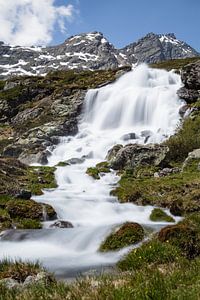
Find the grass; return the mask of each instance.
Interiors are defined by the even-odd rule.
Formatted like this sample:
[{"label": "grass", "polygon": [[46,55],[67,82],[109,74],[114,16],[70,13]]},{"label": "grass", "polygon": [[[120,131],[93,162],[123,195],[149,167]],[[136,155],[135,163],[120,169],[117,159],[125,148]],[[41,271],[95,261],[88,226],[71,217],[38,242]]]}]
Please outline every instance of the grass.
[{"label": "grass", "polygon": [[0,262],[0,279],[7,278],[11,278],[16,280],[19,282],[23,282],[26,278],[27,277],[31,275],[35,275],[43,270],[44,270],[38,262],[34,263],[28,262],[25,263],[21,261],[11,261],[6,259],[1,261]]},{"label": "grass", "polygon": [[137,243],[143,240],[145,234],[143,229],[142,226],[136,223],[125,223],[119,228],[115,231],[110,234],[101,245],[99,250],[103,252],[117,250],[124,247]]},{"label": "grass", "polygon": [[150,67],[155,68],[164,69],[168,71],[173,70],[171,69],[179,70],[183,67],[190,63],[193,63],[199,60],[200,60],[200,57],[191,57],[193,58],[176,59],[160,62],[158,63],[150,64]]}]

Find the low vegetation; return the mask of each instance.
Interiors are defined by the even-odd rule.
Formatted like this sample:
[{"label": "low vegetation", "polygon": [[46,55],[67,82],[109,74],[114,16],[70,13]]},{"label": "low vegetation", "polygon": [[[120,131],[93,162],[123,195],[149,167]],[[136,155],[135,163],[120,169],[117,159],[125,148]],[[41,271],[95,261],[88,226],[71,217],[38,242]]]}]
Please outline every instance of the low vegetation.
[{"label": "low vegetation", "polygon": [[180,70],[183,67],[190,63],[193,63],[199,60],[199,57],[191,57],[193,58],[176,59],[160,62],[158,63],[150,64],[150,67],[155,68],[164,69],[168,71],[172,70],[172,69],[176,70]]}]

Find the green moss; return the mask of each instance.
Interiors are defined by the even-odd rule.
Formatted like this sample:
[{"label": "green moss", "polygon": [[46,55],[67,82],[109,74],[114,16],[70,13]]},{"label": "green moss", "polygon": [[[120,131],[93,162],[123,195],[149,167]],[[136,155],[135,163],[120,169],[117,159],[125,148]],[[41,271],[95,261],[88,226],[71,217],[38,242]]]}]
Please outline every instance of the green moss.
[{"label": "green moss", "polygon": [[55,166],[60,167],[64,167],[69,165],[69,163],[62,161],[64,162],[60,162]]},{"label": "green moss", "polygon": [[86,174],[87,174],[95,179],[100,179],[99,172],[99,170],[98,169],[94,167],[91,167],[87,169]]},{"label": "green moss", "polygon": [[56,168],[54,167],[49,167],[46,166],[42,167],[29,167],[27,175],[27,187],[32,193],[36,195],[40,195],[43,194],[42,189],[48,188],[46,189],[56,188],[57,186],[55,179],[55,175],[54,175]]},{"label": "green moss", "polygon": [[22,85],[18,85],[16,86],[11,89],[10,89],[3,91],[5,90],[0,91],[0,99],[6,100],[9,101],[13,101],[23,96],[23,87]]},{"label": "green moss", "polygon": [[5,83],[5,81],[1,80],[0,81],[0,91],[4,89]]},{"label": "green moss", "polygon": [[15,219],[14,222],[16,228],[19,229],[41,229],[42,227],[42,225],[40,221],[39,220],[29,219]]},{"label": "green moss", "polygon": [[169,263],[176,262],[180,257],[180,251],[175,247],[167,243],[165,244],[155,239],[151,241],[144,243],[141,247],[134,249],[120,261],[119,261],[117,265],[120,269],[124,271],[127,270],[136,270],[147,267],[147,266],[156,265],[168,264]]},{"label": "green moss", "polygon": [[175,225],[169,226],[166,227],[161,230],[158,235],[158,239],[162,242],[170,243],[174,246],[178,247],[181,251],[183,255],[190,259],[200,255],[200,213],[190,215],[181,222]]},{"label": "green moss", "polygon": [[150,64],[150,67],[155,68],[164,69],[168,71],[173,70],[171,69],[179,70],[183,67],[190,63],[193,63],[199,60],[200,58],[198,57],[193,57],[193,58],[175,59],[161,62],[152,64]]},{"label": "green moss", "polygon": [[22,200],[18,199],[20,200],[12,200],[7,203],[6,209],[11,217],[11,218],[16,219],[16,218],[21,219],[44,220],[43,219],[43,211],[45,207],[47,215],[50,219],[56,216],[56,214],[54,210],[50,205],[37,203],[33,200]]},{"label": "green moss", "polygon": [[101,245],[100,247],[100,251],[111,251],[119,249],[139,242],[144,238],[144,230],[141,225],[140,225],[136,223],[125,223],[118,229],[114,232],[109,235]]},{"label": "green moss", "polygon": [[86,173],[90,176],[91,176],[95,179],[100,179],[100,173],[108,173],[110,172],[110,168],[108,162],[104,161],[104,162],[99,163],[95,166],[97,167],[91,167],[87,169]]},{"label": "green moss", "polygon": [[175,222],[175,220],[161,209],[157,208],[154,208],[152,212],[151,211],[150,220],[155,222],[159,221],[158,222],[162,221],[167,222]]}]

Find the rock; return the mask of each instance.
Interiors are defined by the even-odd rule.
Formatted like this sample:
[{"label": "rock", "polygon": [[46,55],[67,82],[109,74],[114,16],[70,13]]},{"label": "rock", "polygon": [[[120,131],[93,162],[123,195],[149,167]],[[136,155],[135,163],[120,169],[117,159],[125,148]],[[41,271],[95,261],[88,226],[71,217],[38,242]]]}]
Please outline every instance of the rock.
[{"label": "rock", "polygon": [[194,150],[188,154],[188,156],[185,160],[183,164],[182,168],[184,171],[184,169],[191,161],[196,159],[196,160],[200,159],[200,149],[196,149]]},{"label": "rock", "polygon": [[144,141],[144,143],[147,143],[149,139],[153,133],[149,130],[145,130],[141,132],[141,136],[145,138]]},{"label": "rock", "polygon": [[183,118],[186,112],[189,108],[189,106],[188,105],[184,105],[179,109],[179,113],[182,118]]},{"label": "rock", "polygon": [[115,145],[108,153],[107,158],[110,165],[113,169],[117,170],[130,168],[131,169],[135,168],[140,165],[151,165],[158,166],[165,162],[164,161],[164,160],[169,150],[167,146],[155,144],[143,145],[134,144],[130,144],[123,147],[118,145],[117,148]]},{"label": "rock", "polygon": [[182,216],[184,212],[183,203],[179,200],[175,200],[175,202],[174,200],[170,206],[170,213],[174,215],[175,216]]},{"label": "rock", "polygon": [[132,139],[136,139],[137,137],[135,133],[127,133],[129,134],[124,134],[121,138],[122,140],[127,141]]},{"label": "rock", "polygon": [[115,159],[117,154],[119,151],[119,150],[123,148],[123,145],[118,144],[114,146],[108,151],[106,158],[108,161]]},{"label": "rock", "polygon": [[197,62],[189,64],[182,68],[181,74],[181,78],[184,85],[184,87],[183,87],[177,92],[179,97],[185,100],[186,100],[187,103],[192,103],[196,101],[200,96],[200,60],[197,61]]},{"label": "rock", "polygon": [[72,158],[64,162],[70,165],[76,164],[80,164],[84,162],[85,160],[85,158]]},{"label": "rock", "polygon": [[23,284],[23,286],[31,285],[36,284],[45,284],[45,285],[53,282],[54,281],[53,277],[49,274],[45,272],[41,272],[36,275],[31,275],[26,278]]},{"label": "rock", "polygon": [[8,289],[12,289],[15,288],[20,287],[20,285],[18,281],[11,278],[5,278],[1,280],[0,279],[0,284],[1,284],[5,285]]},{"label": "rock", "polygon": [[19,199],[28,200],[31,198],[32,194],[30,191],[24,190],[20,190],[18,194],[15,195],[15,198]]},{"label": "rock", "polygon": [[71,222],[60,220],[57,221],[49,226],[52,228],[73,228],[73,226]]},{"label": "rock", "polygon": [[55,210],[50,206],[51,205],[38,203],[33,200],[25,200],[27,201],[19,200],[11,200],[7,202],[6,208],[12,218],[19,218],[32,219],[43,220],[44,216],[44,209],[43,207],[45,206],[47,216],[49,219],[53,219],[57,216]]},{"label": "rock", "polygon": [[167,176],[171,174],[177,173],[181,171],[181,169],[176,167],[174,168],[165,168],[159,171],[160,172],[155,172],[154,175],[155,178]]}]

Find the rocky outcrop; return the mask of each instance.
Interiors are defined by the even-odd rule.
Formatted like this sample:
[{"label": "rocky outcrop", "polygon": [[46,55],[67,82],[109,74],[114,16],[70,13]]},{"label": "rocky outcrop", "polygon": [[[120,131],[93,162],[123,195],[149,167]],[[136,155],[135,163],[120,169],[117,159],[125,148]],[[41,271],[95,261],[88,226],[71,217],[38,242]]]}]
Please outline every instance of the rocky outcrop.
[{"label": "rocky outcrop", "polygon": [[115,146],[110,150],[109,151],[107,157],[109,163],[111,167],[112,168],[116,170],[125,169],[133,169],[139,166],[144,165],[150,165],[157,166],[162,165],[163,162],[166,157],[166,155],[168,152],[168,147],[167,147],[163,145],[154,144],[142,145],[134,144],[130,144],[125,146],[124,147],[120,145]]},{"label": "rocky outcrop", "polygon": [[3,124],[0,131],[0,153],[6,156],[19,158],[20,161],[26,164],[36,163],[45,164],[49,161],[47,158],[49,154],[47,147],[52,147],[59,142],[59,136],[74,135],[78,132],[78,119],[81,112],[82,106],[88,88],[94,88],[113,81],[131,68],[121,68],[115,70],[107,71],[85,72],[77,72],[69,71],[65,72],[59,71],[50,74],[44,78],[38,77],[32,78],[28,77],[22,78],[17,78],[9,80],[4,84],[3,90],[0,90],[0,125]]},{"label": "rocky outcrop", "polygon": [[[121,66],[134,64],[140,62],[154,63],[166,60],[198,56],[200,54],[187,44],[177,39],[174,34],[158,34],[150,33],[137,41],[121,49],[116,49],[104,36],[101,32],[96,32],[85,33],[69,37],[64,43],[56,46],[43,48],[39,47],[30,47],[10,46],[0,42],[0,78],[6,78],[12,75],[45,75],[49,72],[55,70],[67,70],[71,69],[80,70],[98,70],[113,69]],[[5,88],[10,88],[13,84],[8,84]]]},{"label": "rocky outcrop", "polygon": [[197,61],[197,62],[189,64],[182,68],[181,73],[181,78],[184,85],[178,92],[178,96],[183,99],[186,100],[187,103],[191,103],[195,102],[199,97],[200,99],[200,60]]}]

